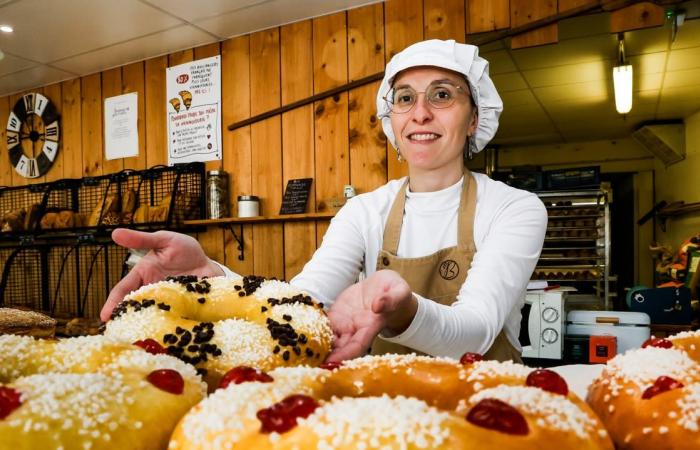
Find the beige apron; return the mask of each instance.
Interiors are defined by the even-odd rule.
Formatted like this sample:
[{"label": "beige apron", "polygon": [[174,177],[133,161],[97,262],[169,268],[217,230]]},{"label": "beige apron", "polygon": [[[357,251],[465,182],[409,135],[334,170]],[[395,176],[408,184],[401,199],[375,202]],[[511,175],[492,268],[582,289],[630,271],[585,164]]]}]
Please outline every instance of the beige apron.
[{"label": "beige apron", "polygon": [[[383,247],[378,256],[377,263],[377,270],[388,269],[398,272],[409,284],[413,292],[444,305],[450,305],[454,303],[461,287],[465,281],[476,249],[473,240],[473,229],[476,201],[476,183],[469,172],[465,171],[458,215],[458,242],[457,246],[442,249],[431,255],[415,258],[401,258],[396,256],[399,242],[404,212],[408,179],[399,191],[390,211],[384,231]],[[509,342],[501,329],[484,359],[521,361],[520,354]],[[378,337],[373,341],[372,354],[396,353],[405,354],[417,351],[401,345],[388,342]]]}]

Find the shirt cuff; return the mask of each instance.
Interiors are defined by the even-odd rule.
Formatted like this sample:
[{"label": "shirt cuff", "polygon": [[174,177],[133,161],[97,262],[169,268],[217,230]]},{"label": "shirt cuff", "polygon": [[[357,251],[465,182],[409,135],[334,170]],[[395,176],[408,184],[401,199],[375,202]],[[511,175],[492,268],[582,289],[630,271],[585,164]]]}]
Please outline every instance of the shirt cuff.
[{"label": "shirt cuff", "polygon": [[228,278],[240,278],[242,277],[225,266],[212,259],[210,259],[210,261],[219,267],[223,272],[225,277]]},{"label": "shirt cuff", "polygon": [[426,307],[425,302],[430,301],[419,295],[414,292],[413,294],[417,300],[417,311],[409,327],[403,332],[399,334],[394,334],[386,329],[382,330],[379,335],[382,339],[388,342],[394,343],[413,348],[411,343],[417,331],[421,328],[426,316]]}]

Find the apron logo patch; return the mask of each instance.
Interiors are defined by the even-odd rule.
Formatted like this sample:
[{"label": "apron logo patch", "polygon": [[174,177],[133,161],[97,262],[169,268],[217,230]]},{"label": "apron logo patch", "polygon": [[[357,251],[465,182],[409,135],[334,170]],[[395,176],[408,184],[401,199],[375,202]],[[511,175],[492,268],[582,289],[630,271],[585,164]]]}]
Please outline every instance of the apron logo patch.
[{"label": "apron logo patch", "polygon": [[441,277],[446,280],[451,280],[457,277],[459,273],[459,265],[453,260],[445,260],[440,264],[439,268],[439,272]]}]

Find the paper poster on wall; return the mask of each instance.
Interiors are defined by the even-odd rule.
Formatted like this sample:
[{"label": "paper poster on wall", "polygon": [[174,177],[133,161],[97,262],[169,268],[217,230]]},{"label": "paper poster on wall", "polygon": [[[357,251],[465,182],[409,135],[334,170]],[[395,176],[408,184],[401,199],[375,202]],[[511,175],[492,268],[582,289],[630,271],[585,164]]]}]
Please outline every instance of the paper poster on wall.
[{"label": "paper poster on wall", "polygon": [[221,60],[219,55],[172,67],[166,69],[167,118],[168,136],[168,165],[179,163],[218,160],[222,159],[221,137]]},{"label": "paper poster on wall", "polygon": [[122,95],[106,98],[104,102],[105,146],[105,156],[107,160],[117,159],[137,156],[139,151],[138,144],[138,97],[138,93],[130,93]]}]

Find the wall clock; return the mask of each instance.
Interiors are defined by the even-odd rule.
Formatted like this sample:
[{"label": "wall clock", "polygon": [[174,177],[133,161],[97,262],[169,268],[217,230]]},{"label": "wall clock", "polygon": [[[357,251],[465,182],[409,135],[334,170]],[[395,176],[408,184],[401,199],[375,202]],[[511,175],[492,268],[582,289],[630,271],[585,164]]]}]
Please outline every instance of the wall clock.
[{"label": "wall clock", "polygon": [[36,178],[46,174],[55,160],[59,146],[59,115],[53,103],[40,93],[29,93],[24,95],[17,101],[9,115],[7,126],[7,144],[10,162],[21,176],[28,178]]}]

